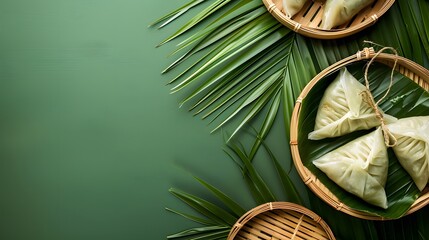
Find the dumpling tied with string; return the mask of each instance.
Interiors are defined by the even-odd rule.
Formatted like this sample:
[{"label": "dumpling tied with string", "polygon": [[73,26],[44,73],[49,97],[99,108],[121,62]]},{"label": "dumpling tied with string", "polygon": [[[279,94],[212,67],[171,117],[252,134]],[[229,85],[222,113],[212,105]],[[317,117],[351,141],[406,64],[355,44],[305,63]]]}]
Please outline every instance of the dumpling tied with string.
[{"label": "dumpling tied with string", "polygon": [[397,142],[393,149],[400,163],[409,174],[419,189],[419,190],[423,190],[427,184],[429,179],[429,116],[419,116],[417,117],[412,117],[400,119],[395,123],[387,125],[389,130],[397,140]]},{"label": "dumpling tied with string", "polygon": [[373,0],[327,0],[325,4],[324,10],[322,18],[321,28],[328,30],[338,26],[345,23],[353,18],[356,14],[369,5],[375,1]]},{"label": "dumpling tied with string", "polygon": [[[359,130],[368,129],[381,125],[380,121],[376,116],[375,110],[364,98],[364,92],[367,88],[357,80],[353,75],[348,72],[346,68],[342,68],[336,78],[327,88],[320,102],[315,121],[314,131],[309,133],[308,138],[312,140],[317,140],[341,136]],[[385,114],[380,110],[379,110],[383,115],[385,122],[388,123],[394,122],[396,118]]]},{"label": "dumpling tied with string", "polygon": [[283,9],[286,16],[290,18],[292,17],[300,11],[303,7],[307,0],[283,0]]},{"label": "dumpling tied with string", "polygon": [[388,207],[386,194],[384,187],[387,181],[388,167],[388,159],[387,150],[381,128],[378,128],[377,130],[354,140],[326,154],[312,163],[323,172],[333,181],[346,191],[359,197],[370,204],[386,209]]}]

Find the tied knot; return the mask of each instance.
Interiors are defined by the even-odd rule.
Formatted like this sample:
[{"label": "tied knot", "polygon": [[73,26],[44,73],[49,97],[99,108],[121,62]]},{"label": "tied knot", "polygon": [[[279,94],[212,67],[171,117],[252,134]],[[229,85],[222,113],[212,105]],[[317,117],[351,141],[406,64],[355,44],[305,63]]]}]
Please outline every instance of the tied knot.
[{"label": "tied knot", "polygon": [[[376,118],[380,121],[381,126],[386,147],[392,147],[396,145],[397,141],[395,137],[390,131],[387,126],[382,113],[378,106],[388,95],[393,84],[393,76],[397,63],[397,56],[398,56],[397,52],[394,48],[388,47],[384,47],[378,51],[370,60],[366,66],[364,75],[365,83],[365,89],[362,93],[363,101],[365,102],[374,110]],[[377,57],[386,50],[389,50],[393,52],[395,56],[395,59],[390,76],[390,82],[388,87],[384,95],[376,102],[370,90],[370,86],[368,78],[368,73],[370,65],[374,62]],[[368,42],[371,43],[373,42]]]},{"label": "tied knot", "polygon": [[368,89],[365,89],[361,94],[364,102],[368,104],[374,111],[376,118],[380,121],[380,125],[382,129],[384,139],[386,147],[393,147],[396,145],[397,141],[396,137],[391,133],[386,124],[383,114],[379,108],[378,109],[378,105],[375,101],[371,93]]}]

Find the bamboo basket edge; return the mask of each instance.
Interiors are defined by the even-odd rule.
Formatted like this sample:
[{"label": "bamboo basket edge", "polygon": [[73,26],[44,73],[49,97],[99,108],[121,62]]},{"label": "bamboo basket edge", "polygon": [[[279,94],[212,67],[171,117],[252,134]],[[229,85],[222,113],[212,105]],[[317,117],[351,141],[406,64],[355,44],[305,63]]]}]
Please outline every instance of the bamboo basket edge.
[{"label": "bamboo basket edge", "polygon": [[318,215],[312,211],[300,205],[294,203],[288,202],[271,202],[262,204],[250,210],[240,217],[238,221],[234,225],[231,230],[226,240],[233,240],[241,229],[251,220],[258,215],[269,211],[276,210],[286,210],[293,211],[311,218],[312,220],[320,226],[327,235],[328,239],[335,240],[335,236],[327,223]]}]

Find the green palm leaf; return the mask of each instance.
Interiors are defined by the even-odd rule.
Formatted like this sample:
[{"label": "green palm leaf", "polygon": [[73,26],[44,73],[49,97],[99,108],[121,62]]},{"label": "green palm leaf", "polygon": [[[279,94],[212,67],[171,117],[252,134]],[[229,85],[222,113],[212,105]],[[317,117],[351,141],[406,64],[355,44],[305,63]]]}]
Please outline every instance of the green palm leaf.
[{"label": "green palm leaf", "polygon": [[183,238],[194,239],[218,239],[225,238],[227,237],[230,230],[230,227],[218,226],[211,226],[209,227],[203,227],[188,229],[178,233],[170,235],[166,238],[171,239]]},{"label": "green palm leaf", "polygon": [[[195,179],[212,193],[221,204],[211,202],[200,197],[173,188],[169,190],[174,196],[181,200],[198,213],[198,215],[181,212],[167,208],[168,211],[200,224],[204,226],[185,230],[167,237],[171,239],[225,239],[234,223],[246,212],[238,203],[221,191],[200,178]],[[230,150],[225,152],[235,161],[243,173],[244,179],[247,185],[247,188],[254,197],[255,203],[259,205],[268,202],[272,202],[278,199],[271,190],[261,174],[252,162],[241,143],[231,141],[226,147]],[[284,187],[282,189],[285,197],[283,201],[287,200],[298,203],[302,203],[301,197],[286,172],[282,167],[269,148],[264,143],[261,139],[261,143],[264,147],[275,168],[279,175],[280,184]]]},{"label": "green palm leaf", "polygon": [[271,161],[272,160],[280,180],[283,191],[285,194],[285,199],[290,202],[296,203],[302,205],[304,205],[304,203],[294,184],[290,178],[288,174],[283,168],[280,163],[276,158],[269,148],[268,148],[266,144],[263,144],[263,145],[265,149],[268,153],[270,157]]},{"label": "green palm leaf", "polygon": [[211,46],[216,43],[220,40],[228,36],[235,31],[241,27],[249,22],[267,12],[265,10],[259,3],[255,7],[254,4],[250,6],[245,5],[243,8],[250,8],[250,10],[246,11],[238,16],[232,13],[225,18],[227,19],[221,19],[207,27],[204,31],[198,33],[186,39],[186,40],[179,44],[179,47],[173,54],[185,49],[192,45],[188,51],[180,57],[163,71],[163,74],[173,69],[181,63],[190,57],[199,52]]},{"label": "green palm leaf", "polygon": [[249,154],[249,158],[252,159],[256,156],[255,155],[266,137],[268,134],[273,125],[280,108],[281,98],[281,94],[277,93],[273,100],[265,118],[264,117],[264,122],[262,123],[261,128],[259,132],[256,137],[250,152]]},{"label": "green palm leaf", "polygon": [[246,211],[238,204],[233,200],[225,194],[213,186],[209,184],[203,180],[199,178],[196,178],[200,183],[208,189],[219,199],[230,209],[232,210],[235,215],[233,215],[237,218],[241,217]]},{"label": "green palm leaf", "polygon": [[[200,12],[187,23],[171,36],[166,39],[159,44],[159,46],[164,44],[176,38],[194,27],[220,9],[221,9],[230,2],[232,1],[230,0],[217,0],[207,8]],[[162,18],[159,20],[155,22],[155,24],[161,22],[165,19],[171,16],[173,14],[169,14],[165,16],[167,17]],[[189,5],[197,5],[201,3],[200,1],[196,1],[198,2],[194,4],[190,3]],[[181,9],[186,9],[187,5],[186,5]],[[171,19],[167,20],[167,24],[172,21],[169,20]]]},{"label": "green palm leaf", "polygon": [[193,208],[203,215],[210,219],[214,221],[221,226],[229,226],[234,224],[237,218],[227,211],[219,207],[214,204],[207,201],[177,189],[172,188],[170,191],[173,195],[180,199],[191,207]]},{"label": "green palm leaf", "polygon": [[[228,110],[228,109],[246,96],[250,94],[264,78],[264,77],[286,58],[279,53],[285,50],[287,48],[279,44],[272,47],[268,53],[262,54],[255,60],[239,68],[232,74],[225,78],[196,103],[191,109],[199,107],[195,114],[199,114],[205,111],[204,119],[216,112],[221,115],[223,111]],[[266,62],[256,61],[263,58],[269,58]],[[218,109],[224,109],[221,111]]]},{"label": "green palm leaf", "polygon": [[206,0],[195,0],[188,3],[172,12],[160,18],[149,25],[150,27],[158,24],[163,23],[158,27],[161,28],[162,28],[175,20],[187,12],[191,9],[197,6]]},{"label": "green palm leaf", "polygon": [[203,218],[190,214],[182,212],[168,208],[165,209],[170,212],[178,215],[194,222],[204,225],[216,225],[216,222],[210,219]]},{"label": "green palm leaf", "polygon": [[307,82],[311,80],[316,74],[316,67],[313,63],[312,59],[310,59],[310,54],[309,49],[306,44],[304,39],[298,35],[293,35],[294,39],[290,47],[290,52],[286,61],[286,65],[284,69],[283,91],[284,107],[284,116],[285,128],[286,136],[289,136],[289,130],[291,115],[295,102],[301,91],[305,86]]},{"label": "green palm leaf", "polygon": [[247,155],[244,151],[245,150],[241,148],[233,142],[227,145],[234,155],[230,155],[233,159],[241,168],[246,180],[247,184],[250,184],[249,189],[252,189],[252,195],[257,196],[257,199],[261,199],[262,201],[257,203],[259,204],[276,201],[276,197],[270,189],[267,184],[263,179],[251,162]]},{"label": "green palm leaf", "polygon": [[280,26],[267,17],[267,14],[265,14],[246,25],[226,41],[217,46],[205,63],[189,76],[172,89],[173,93],[182,89],[205,74],[212,74],[214,70],[218,70],[226,66],[228,68],[216,74],[211,80],[216,80],[224,74],[227,74],[229,69],[240,64],[240,62],[236,65],[227,65],[239,56],[241,61],[245,61],[249,58],[251,58],[273,44],[284,35],[284,30],[278,31]]}]

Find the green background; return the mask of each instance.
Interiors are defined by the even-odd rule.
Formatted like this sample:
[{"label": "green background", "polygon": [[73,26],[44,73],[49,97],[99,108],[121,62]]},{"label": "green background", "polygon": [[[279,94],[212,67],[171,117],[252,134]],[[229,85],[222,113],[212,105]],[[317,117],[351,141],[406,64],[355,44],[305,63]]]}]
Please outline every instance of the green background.
[{"label": "green background", "polygon": [[[196,193],[203,193],[191,176],[197,175],[245,202],[249,199],[240,188],[241,177],[233,163],[223,154],[221,134],[210,135],[211,126],[178,107],[181,94],[169,95],[169,87],[164,85],[173,75],[162,76],[160,72],[174,59],[167,56],[176,47],[172,43],[157,49],[155,45],[174,31],[186,18],[161,31],[147,27],[150,22],[187,1],[118,0],[114,1],[96,0],[1,0],[0,5],[0,104],[1,116],[0,155],[0,239],[123,239],[164,239],[167,235],[195,225],[163,209],[167,207],[187,209],[167,191],[172,186]],[[280,131],[272,137],[282,136]]]}]

